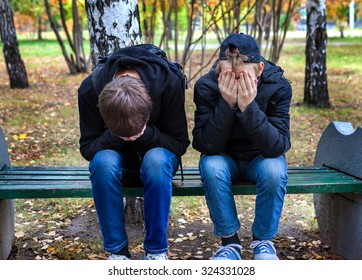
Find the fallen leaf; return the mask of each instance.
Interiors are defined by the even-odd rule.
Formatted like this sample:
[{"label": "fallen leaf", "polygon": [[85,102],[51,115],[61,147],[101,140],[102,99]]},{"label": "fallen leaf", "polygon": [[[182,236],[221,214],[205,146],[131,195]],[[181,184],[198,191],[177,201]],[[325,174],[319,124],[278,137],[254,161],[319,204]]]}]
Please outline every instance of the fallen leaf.
[{"label": "fallen leaf", "polygon": [[177,221],[182,224],[186,224],[188,222],[184,219],[178,219]]},{"label": "fallen leaf", "polygon": [[19,138],[20,140],[24,140],[27,139],[27,134],[25,133],[21,133],[23,134],[19,134]]},{"label": "fallen leaf", "polygon": [[20,232],[17,232],[14,234],[16,238],[20,238],[24,237],[25,233],[22,231],[18,231]]}]

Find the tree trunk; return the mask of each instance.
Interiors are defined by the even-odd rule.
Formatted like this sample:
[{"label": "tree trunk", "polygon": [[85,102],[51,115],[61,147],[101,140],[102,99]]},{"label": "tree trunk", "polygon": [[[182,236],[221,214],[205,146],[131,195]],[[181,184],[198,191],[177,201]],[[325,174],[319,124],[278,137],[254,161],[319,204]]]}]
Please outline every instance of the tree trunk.
[{"label": "tree trunk", "polygon": [[[98,62],[99,56],[105,56],[127,46],[136,45],[141,43],[141,36],[139,10],[138,9],[137,0],[97,0],[86,1],[86,8],[88,20],[88,27],[90,35],[91,55],[93,66]],[[143,213],[143,198],[127,198],[125,205],[125,214],[127,223],[134,224],[140,224],[144,217]]]},{"label": "tree trunk", "polygon": [[54,33],[61,48],[63,56],[66,62],[68,67],[71,74],[84,73],[88,73],[88,62],[85,56],[83,49],[83,41],[81,25],[80,26],[77,5],[75,0],[72,1],[73,28],[73,40],[66,24],[65,11],[63,6],[63,2],[59,0],[59,8],[62,25],[64,31],[71,49],[71,53],[69,56],[66,46],[53,18],[50,5],[49,0],[44,0],[46,10],[51,27]]},{"label": "tree trunk", "polygon": [[308,0],[307,7],[307,35],[306,52],[305,50],[306,58],[305,79],[304,100],[305,104],[326,108],[330,107],[327,83],[326,60],[326,47],[327,41],[326,24],[325,1],[312,0]]},{"label": "tree trunk", "polygon": [[126,46],[135,45],[141,43],[140,17],[137,2],[137,0],[114,0],[108,1],[104,0],[100,1],[90,0],[86,2],[86,8],[88,20],[88,27],[90,35],[91,53],[91,59],[94,66],[98,61],[99,56],[105,56]]},{"label": "tree trunk", "polygon": [[125,214],[126,222],[129,224],[135,224],[139,225],[143,224],[144,220],[144,202],[143,198],[139,197],[140,198],[126,198],[125,201]]},{"label": "tree trunk", "polygon": [[3,43],[3,50],[7,71],[9,75],[10,81],[10,88],[28,88],[29,86],[27,75],[24,63],[22,59],[19,51],[15,28],[13,19],[13,15],[10,4],[9,0],[2,0],[0,3],[0,31],[1,39]]},{"label": "tree trunk", "polygon": [[38,21],[37,32],[38,36],[38,40],[42,40],[42,20],[40,15],[37,17]]}]

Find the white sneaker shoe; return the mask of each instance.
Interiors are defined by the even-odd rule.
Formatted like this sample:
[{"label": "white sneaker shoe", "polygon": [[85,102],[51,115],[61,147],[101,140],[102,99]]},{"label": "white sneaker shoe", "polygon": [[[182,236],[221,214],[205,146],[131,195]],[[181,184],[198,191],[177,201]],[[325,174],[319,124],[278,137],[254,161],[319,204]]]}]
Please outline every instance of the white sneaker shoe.
[{"label": "white sneaker shoe", "polygon": [[168,257],[166,251],[165,253],[155,254],[149,254],[149,253],[144,256],[144,260],[168,260]]},{"label": "white sneaker shoe", "polygon": [[131,259],[124,255],[111,254],[108,258],[108,260],[131,260]]}]

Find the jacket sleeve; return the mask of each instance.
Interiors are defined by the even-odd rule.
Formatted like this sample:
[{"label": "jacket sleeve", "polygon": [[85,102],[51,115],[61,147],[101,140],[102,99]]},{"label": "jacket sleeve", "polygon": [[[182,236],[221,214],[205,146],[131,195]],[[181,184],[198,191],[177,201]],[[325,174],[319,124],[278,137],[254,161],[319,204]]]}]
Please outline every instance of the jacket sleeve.
[{"label": "jacket sleeve", "polygon": [[145,150],[146,151],[152,148],[161,147],[168,149],[178,156],[185,154],[190,142],[188,134],[187,122],[184,97],[178,78],[175,76],[172,83],[167,87],[161,98],[162,98],[161,103],[156,102],[153,104],[160,104],[161,108],[161,114],[156,121],[150,121],[143,135],[136,140],[141,150]]},{"label": "jacket sleeve", "polygon": [[266,114],[261,110],[256,102],[254,101],[242,112],[237,112],[237,118],[242,124],[251,141],[264,157],[277,157],[282,155],[289,150],[291,146],[290,139],[290,117],[289,112],[292,95],[292,91],[289,82],[284,81],[282,86],[278,89],[269,102]]},{"label": "jacket sleeve", "polygon": [[98,107],[98,99],[96,94],[93,90],[91,84],[90,76],[84,80],[78,90],[78,103],[80,126],[80,151],[82,155],[86,160],[91,161],[97,152],[105,149],[122,150],[126,144],[122,139],[110,133],[105,124],[100,114]]},{"label": "jacket sleeve", "polygon": [[193,131],[193,147],[200,152],[206,154],[218,154],[225,150],[225,146],[232,131],[236,117],[236,108],[231,108],[221,96],[219,92],[217,82],[215,82],[210,79],[201,78],[196,84],[194,88],[194,103],[196,104],[195,117],[194,115],[195,123]]}]

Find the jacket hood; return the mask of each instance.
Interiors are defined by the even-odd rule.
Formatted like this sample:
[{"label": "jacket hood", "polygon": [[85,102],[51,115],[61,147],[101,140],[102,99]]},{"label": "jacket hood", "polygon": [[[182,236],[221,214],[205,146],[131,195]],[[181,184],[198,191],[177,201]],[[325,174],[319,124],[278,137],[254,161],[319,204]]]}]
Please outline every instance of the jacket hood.
[{"label": "jacket hood", "polygon": [[261,61],[264,62],[264,69],[262,74],[260,78],[264,83],[274,83],[278,82],[283,75],[284,71],[282,68],[269,61],[262,57]]},{"label": "jacket hood", "polygon": [[158,98],[168,85],[170,78],[170,70],[167,61],[156,54],[148,50],[152,46],[147,44],[142,44],[124,48],[110,55],[107,59],[102,69],[96,73],[97,77],[96,78],[99,84],[97,95],[103,90],[104,86],[112,80],[115,74],[118,69],[132,68],[136,70],[149,91],[150,96],[154,98]]}]

